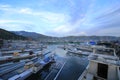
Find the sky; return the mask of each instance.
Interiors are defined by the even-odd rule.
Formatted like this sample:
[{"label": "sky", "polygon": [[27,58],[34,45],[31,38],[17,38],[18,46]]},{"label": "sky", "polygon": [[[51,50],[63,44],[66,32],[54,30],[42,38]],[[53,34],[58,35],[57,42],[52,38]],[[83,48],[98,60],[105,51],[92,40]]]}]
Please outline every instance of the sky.
[{"label": "sky", "polygon": [[60,37],[67,36],[89,36],[93,35],[104,36],[119,36],[120,38],[120,0],[0,0],[0,28],[5,29],[11,31],[24,31],[35,32],[50,36],[56,36]]}]

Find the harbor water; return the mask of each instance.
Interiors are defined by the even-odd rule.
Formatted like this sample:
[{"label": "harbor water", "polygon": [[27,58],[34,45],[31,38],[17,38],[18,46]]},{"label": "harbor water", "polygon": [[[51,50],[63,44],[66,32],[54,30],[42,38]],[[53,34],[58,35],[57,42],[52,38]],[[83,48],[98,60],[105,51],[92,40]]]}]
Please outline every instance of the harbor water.
[{"label": "harbor water", "polygon": [[40,71],[36,74],[34,74],[27,78],[26,80],[77,80],[82,73],[85,69],[88,64],[88,61],[87,56],[79,55],[71,53],[67,53],[67,51],[57,47],[60,45],[49,45],[47,49],[51,50],[49,51],[54,51],[55,53],[55,58],[56,62],[51,64],[49,64],[46,66]]}]

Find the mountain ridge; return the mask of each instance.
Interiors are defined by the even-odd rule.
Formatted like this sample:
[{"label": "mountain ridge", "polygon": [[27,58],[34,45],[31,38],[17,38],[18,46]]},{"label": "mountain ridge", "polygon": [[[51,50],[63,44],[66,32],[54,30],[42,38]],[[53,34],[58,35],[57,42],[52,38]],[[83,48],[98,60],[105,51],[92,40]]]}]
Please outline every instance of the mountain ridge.
[{"label": "mountain ridge", "polygon": [[95,36],[97,35],[89,36],[72,36],[60,37],[56,37],[48,36],[38,33],[34,32],[20,31],[11,31],[14,33],[18,35],[21,35],[25,37],[31,38],[37,40],[44,39],[42,40],[49,39],[53,40],[56,39],[60,39],[65,40],[65,39],[69,40],[73,40],[77,39],[86,40],[84,39],[88,40],[92,40],[90,39],[95,40],[119,40],[120,38],[120,37],[112,36]]},{"label": "mountain ridge", "polygon": [[34,40],[41,39],[45,38],[43,39],[48,38],[52,37],[50,36],[48,36],[34,32],[21,31],[10,31],[12,32],[16,34],[16,35],[20,35],[25,37],[33,39]]}]

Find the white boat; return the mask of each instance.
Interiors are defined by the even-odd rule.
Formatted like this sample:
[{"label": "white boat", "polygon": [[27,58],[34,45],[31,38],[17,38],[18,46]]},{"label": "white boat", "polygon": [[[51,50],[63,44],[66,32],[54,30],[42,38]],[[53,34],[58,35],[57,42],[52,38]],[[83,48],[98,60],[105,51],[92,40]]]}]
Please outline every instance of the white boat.
[{"label": "white boat", "polygon": [[72,50],[73,49],[68,50],[67,54],[68,52],[68,54],[71,53],[81,55],[86,55],[86,56],[90,55],[90,53],[81,51],[81,50],[74,49]]},{"label": "white boat", "polygon": [[120,80],[120,61],[118,57],[116,56],[115,51],[114,49],[110,48],[101,48],[103,49],[97,48],[99,49],[94,49],[93,53],[92,54],[88,56],[89,62],[89,64],[86,69],[78,79],[79,80]]}]

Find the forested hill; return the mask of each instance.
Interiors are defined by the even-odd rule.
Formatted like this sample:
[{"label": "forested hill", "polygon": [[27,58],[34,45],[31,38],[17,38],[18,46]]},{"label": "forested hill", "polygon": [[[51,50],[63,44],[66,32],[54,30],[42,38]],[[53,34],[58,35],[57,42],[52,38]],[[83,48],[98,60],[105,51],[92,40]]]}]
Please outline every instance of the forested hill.
[{"label": "forested hill", "polygon": [[28,38],[18,35],[17,35],[13,33],[6,30],[0,28],[0,39],[11,40],[24,40]]}]

